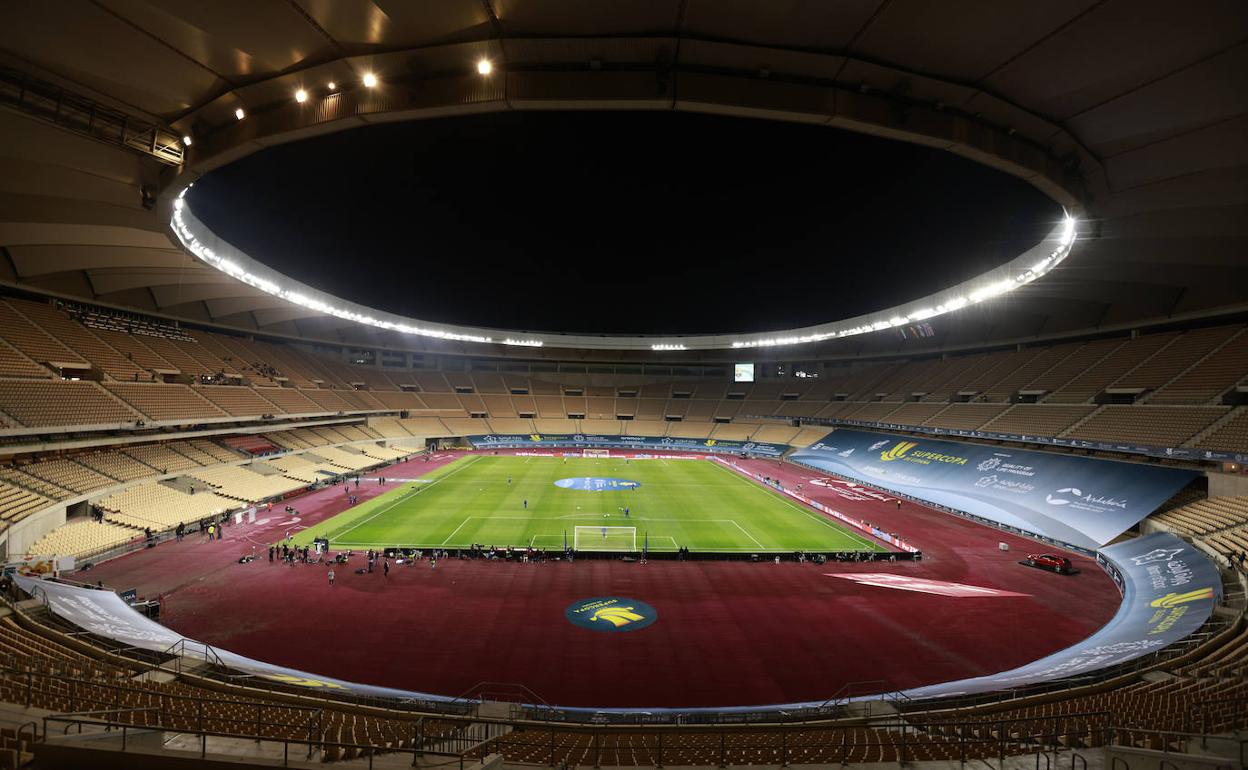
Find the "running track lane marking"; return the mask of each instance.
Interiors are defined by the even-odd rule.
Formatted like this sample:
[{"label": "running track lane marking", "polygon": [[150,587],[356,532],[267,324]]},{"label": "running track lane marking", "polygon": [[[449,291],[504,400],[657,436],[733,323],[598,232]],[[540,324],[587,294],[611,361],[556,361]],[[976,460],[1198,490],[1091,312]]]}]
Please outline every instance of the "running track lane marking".
[{"label": "running track lane marking", "polygon": [[822,516],[812,512],[792,502],[789,497],[782,492],[773,491],[756,483],[751,479],[746,479],[738,473],[723,466],[718,461],[708,461],[713,465],[749,487],[774,497],[810,518],[823,524],[841,533],[850,535],[855,540],[868,546],[873,551],[881,550],[874,544],[851,530],[832,523]]},{"label": "running track lane marking", "polygon": [[361,521],[357,522],[348,528],[335,533],[331,538],[331,542],[335,542],[344,535],[383,514],[401,503],[405,502],[419,492],[431,488],[441,481],[446,479],[474,463],[468,462],[463,465],[431,482],[426,486],[414,488],[409,494],[405,494],[388,506]]}]

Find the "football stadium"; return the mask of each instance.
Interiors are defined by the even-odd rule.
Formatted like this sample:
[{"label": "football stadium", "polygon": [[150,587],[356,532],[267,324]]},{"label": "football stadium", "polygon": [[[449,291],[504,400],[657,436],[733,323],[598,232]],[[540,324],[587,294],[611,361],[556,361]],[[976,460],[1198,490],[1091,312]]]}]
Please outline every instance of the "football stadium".
[{"label": "football stadium", "polygon": [[1248,760],[1248,4],[1221,0],[743,2],[548,0],[327,1],[17,0],[0,11],[0,768],[370,767],[480,768],[815,766],[1108,770],[1221,770]]}]

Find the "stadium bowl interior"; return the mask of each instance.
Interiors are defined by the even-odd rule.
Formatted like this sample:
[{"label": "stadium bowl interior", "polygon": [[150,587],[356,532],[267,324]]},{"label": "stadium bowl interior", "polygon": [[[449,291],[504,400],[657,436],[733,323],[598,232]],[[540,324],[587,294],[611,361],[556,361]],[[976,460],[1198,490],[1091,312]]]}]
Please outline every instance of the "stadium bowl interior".
[{"label": "stadium bowl interior", "polygon": [[[874,1],[823,6],[654,0],[620,9],[551,2],[224,6],[57,1],[0,8],[0,543],[6,563],[0,634],[0,766],[75,767],[101,751],[261,763],[296,752],[326,763],[392,753],[401,760],[606,765],[814,764],[986,759],[1041,752],[1155,763],[1154,750],[1238,757],[1248,706],[1245,560],[1248,556],[1248,130],[1248,13],[1241,4],[1091,2],[962,10]],[[874,176],[920,186],[945,173],[968,225],[992,219],[1011,236],[983,254],[945,234],[910,263],[859,257],[874,270],[794,255],[780,301],[751,301],[780,258],[728,237],[685,259],[659,245],[619,303],[609,266],[567,268],[555,225],[536,235],[507,224],[456,235],[399,194],[401,169],[366,194],[331,169],[295,172],[297,159],[371,152],[379,169],[428,156],[426,203],[463,175],[505,190],[519,220],[558,206],[554,177],[591,174],[588,163],[546,170],[540,135],[555,146],[592,129],[602,146],[646,135],[608,171],[628,194],[631,168],[650,179],[656,233],[672,240],[699,217],[696,188],[664,177],[724,166],[745,178],[753,156],[798,199],[843,162],[839,200],[874,210],[890,205]],[[341,214],[346,233],[373,207],[390,235],[461,270],[452,280],[426,262],[358,253],[322,251],[290,229]],[[813,208],[787,220],[794,232],[841,231],[856,255],[872,245],[845,204],[818,230]],[[559,279],[479,245],[546,238]],[[111,739],[116,727],[164,736],[141,749]],[[887,220],[912,236],[932,208]],[[1042,214],[1007,221],[1003,208],[1018,199]],[[681,321],[630,301],[649,292]],[[647,278],[679,258],[675,286]],[[829,168],[800,157],[839,146]]]}]

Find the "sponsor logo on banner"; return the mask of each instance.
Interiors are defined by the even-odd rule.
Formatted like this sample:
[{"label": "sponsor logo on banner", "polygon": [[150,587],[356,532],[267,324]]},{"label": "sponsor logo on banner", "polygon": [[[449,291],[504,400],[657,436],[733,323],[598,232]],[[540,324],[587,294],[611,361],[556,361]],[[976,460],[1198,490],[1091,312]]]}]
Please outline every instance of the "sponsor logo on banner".
[{"label": "sponsor logo on banner", "polygon": [[1204,588],[1182,593],[1171,592],[1150,602],[1150,606],[1157,608],[1163,607],[1167,608],[1190,602],[1214,598],[1214,590],[1210,587]]},{"label": "sponsor logo on banner", "polygon": [[1158,548],[1141,555],[1132,558],[1132,562],[1138,566],[1154,562],[1169,561],[1182,552],[1183,548],[1171,549],[1162,549]]},{"label": "sponsor logo on banner", "polygon": [[1097,512],[1104,510],[1101,506],[1125,509],[1127,505],[1126,499],[1120,499],[1113,497],[1103,497],[1089,493],[1085,495],[1079,487],[1064,487],[1046,495],[1046,501],[1049,505],[1058,506],[1073,505],[1076,509]]},{"label": "sponsor logo on banner", "polygon": [[998,467],[1002,463],[999,457],[992,457],[981,462],[977,465],[977,469],[982,472],[990,471]]},{"label": "sponsor logo on banner", "polygon": [[887,462],[897,460],[903,458],[907,452],[917,446],[917,442],[911,442],[903,441],[899,442],[887,451],[881,452],[880,459]]},{"label": "sponsor logo on banner", "polygon": [[565,489],[596,492],[603,491],[628,490],[635,489],[641,485],[639,481],[625,479],[604,477],[574,477],[559,479],[554,482],[555,486]]},{"label": "sponsor logo on banner", "polygon": [[577,602],[569,606],[565,611],[565,618],[576,626],[602,632],[619,632],[640,630],[657,621],[658,613],[651,605],[634,599],[619,597],[598,597]]},{"label": "sponsor logo on banner", "polygon": [[[868,447],[868,451],[872,451],[873,452],[881,448],[889,443],[888,439],[883,441],[878,441],[872,444]],[[821,444],[816,446],[822,446]]]},{"label": "sponsor logo on banner", "polygon": [[840,457],[845,458],[849,457],[854,453],[855,449],[851,448],[838,453],[836,454]]}]

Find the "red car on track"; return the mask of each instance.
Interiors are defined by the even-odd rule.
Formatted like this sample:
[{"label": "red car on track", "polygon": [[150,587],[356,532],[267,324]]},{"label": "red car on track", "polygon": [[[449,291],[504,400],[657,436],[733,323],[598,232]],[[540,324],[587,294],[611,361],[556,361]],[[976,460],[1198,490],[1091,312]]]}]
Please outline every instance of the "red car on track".
[{"label": "red car on track", "polygon": [[1029,554],[1027,558],[1026,563],[1030,566],[1046,569],[1060,573],[1066,573],[1071,571],[1073,567],[1072,563],[1069,558],[1053,554]]}]

